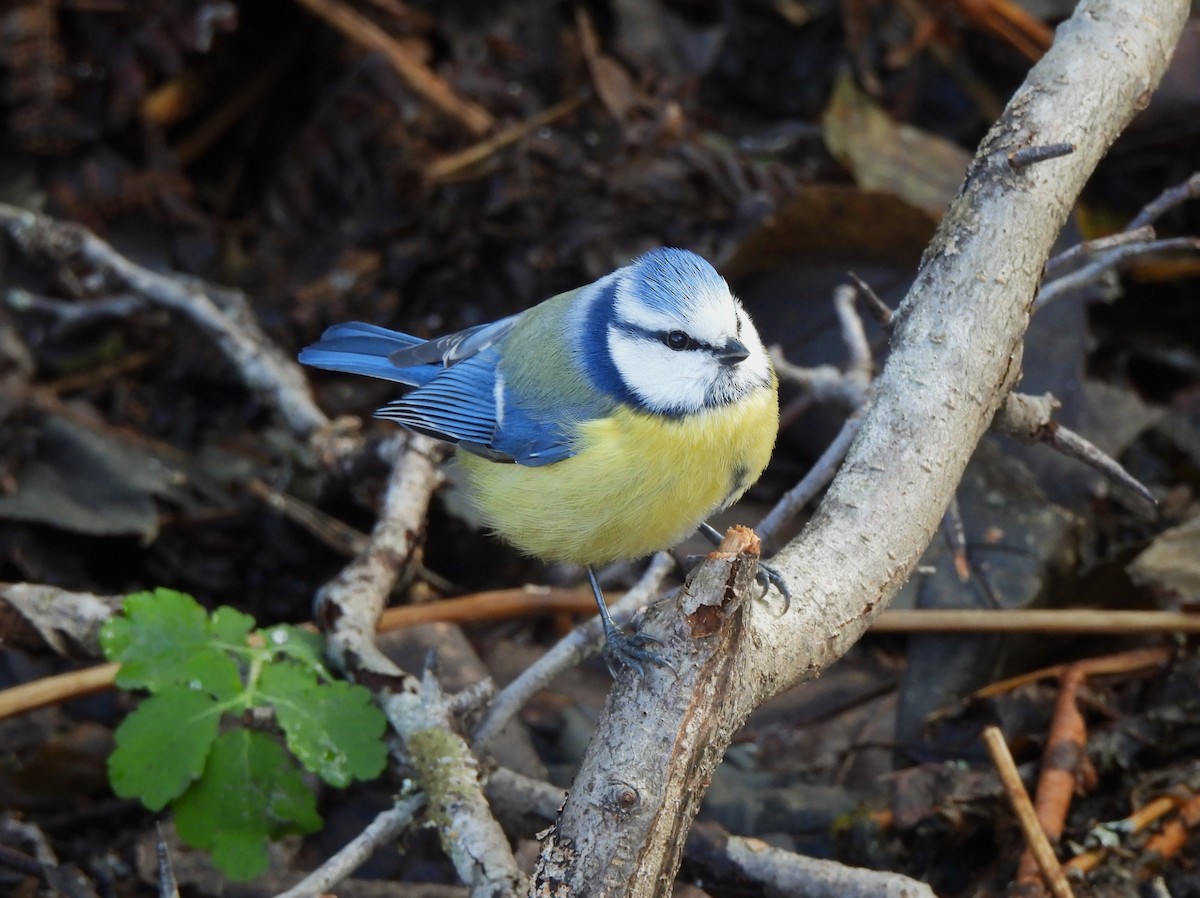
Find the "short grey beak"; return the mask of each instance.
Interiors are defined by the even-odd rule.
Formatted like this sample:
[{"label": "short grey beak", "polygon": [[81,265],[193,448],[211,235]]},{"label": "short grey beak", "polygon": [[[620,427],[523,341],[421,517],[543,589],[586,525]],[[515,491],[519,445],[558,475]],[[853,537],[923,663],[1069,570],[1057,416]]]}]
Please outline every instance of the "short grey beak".
[{"label": "short grey beak", "polygon": [[741,362],[748,358],[750,353],[746,346],[736,339],[731,338],[724,346],[715,350],[716,356],[720,362],[726,365],[731,366]]}]

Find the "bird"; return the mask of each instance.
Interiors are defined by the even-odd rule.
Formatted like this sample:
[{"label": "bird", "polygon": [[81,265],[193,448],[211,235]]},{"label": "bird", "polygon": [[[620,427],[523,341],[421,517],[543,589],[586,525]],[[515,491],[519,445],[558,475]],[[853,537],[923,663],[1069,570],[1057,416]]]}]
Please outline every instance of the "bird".
[{"label": "bird", "polygon": [[734,502],[761,476],[772,454],[778,430],[778,383],[771,361],[749,315],[711,264],[691,251],[667,247],[651,250],[590,284],[556,295],[517,314],[429,340],[364,322],[337,323],[298,355],[302,365],[389,380],[414,389],[377,410],[374,415],[458,446],[457,461],[465,489],[489,529],[522,552],[546,561],[576,564],[586,569],[606,637],[605,658],[614,675],[621,664],[643,672],[643,662],[661,663],[652,636],[624,634],[612,621],[595,573],[597,567],[671,548],[696,530],[713,535],[705,520]]}]

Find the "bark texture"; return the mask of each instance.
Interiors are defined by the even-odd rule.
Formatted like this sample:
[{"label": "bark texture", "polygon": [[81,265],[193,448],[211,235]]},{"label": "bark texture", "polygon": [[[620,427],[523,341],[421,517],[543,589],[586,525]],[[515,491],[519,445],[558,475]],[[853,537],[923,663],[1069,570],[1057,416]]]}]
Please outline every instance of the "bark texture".
[{"label": "bark texture", "polygon": [[[618,682],[558,823],[545,842],[532,894],[664,896],[670,892],[686,833],[712,773],[737,729],[753,709],[773,695],[824,670],[857,640],[906,579],[936,530],[974,448],[1020,375],[1022,339],[1047,255],[1083,185],[1117,135],[1147,100],[1164,72],[1189,10],[1186,0],[1095,0],[1081,3],[980,146],[960,194],[947,213],[898,314],[891,350],[862,429],[812,522],[772,562],[792,585],[793,606],[782,616],[777,602],[743,602],[753,570],[752,553],[728,553],[701,566],[677,601],[650,609],[642,630],[663,640],[665,656],[676,670],[654,668],[645,679],[629,676]],[[1009,154],[1024,147],[1073,143],[1073,154],[1019,168],[1010,163]],[[729,550],[754,548],[745,540]]]}]

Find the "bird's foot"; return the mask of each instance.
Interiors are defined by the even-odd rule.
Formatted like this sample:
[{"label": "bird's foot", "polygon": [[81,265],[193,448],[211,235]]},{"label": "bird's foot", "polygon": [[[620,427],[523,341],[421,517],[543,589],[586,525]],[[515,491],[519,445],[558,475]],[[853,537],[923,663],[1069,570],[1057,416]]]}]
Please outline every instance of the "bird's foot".
[{"label": "bird's foot", "polygon": [[[768,563],[759,561],[756,572],[756,580],[762,587],[762,592],[757,598],[764,599],[773,584],[784,598],[783,614],[787,612],[790,608],[792,598],[785,579],[778,569]],[[702,536],[718,547],[722,543],[723,535],[717,530],[706,522],[701,522],[697,529]]]},{"label": "bird's foot", "polygon": [[783,597],[784,603],[782,614],[786,614],[790,608],[792,597],[785,578],[777,568],[767,563],[759,561],[756,573],[756,581],[763,587],[759,599],[765,598],[773,584]]},{"label": "bird's foot", "polygon": [[[787,613],[790,608],[792,597],[785,578],[773,565],[760,561],[757,566],[755,580],[762,590],[756,598],[760,600],[766,598],[771,586],[775,587],[783,597],[784,605],[781,614]],[[684,559],[685,569],[690,573],[696,565],[705,560],[707,556],[689,556]]]},{"label": "bird's foot", "polygon": [[676,669],[658,653],[646,647],[653,645],[662,645],[661,640],[646,634],[636,633],[629,635],[614,626],[605,628],[605,645],[602,655],[609,670],[614,679],[618,677],[620,668],[626,667],[636,671],[640,677],[645,678],[645,664],[653,664],[673,670]]}]

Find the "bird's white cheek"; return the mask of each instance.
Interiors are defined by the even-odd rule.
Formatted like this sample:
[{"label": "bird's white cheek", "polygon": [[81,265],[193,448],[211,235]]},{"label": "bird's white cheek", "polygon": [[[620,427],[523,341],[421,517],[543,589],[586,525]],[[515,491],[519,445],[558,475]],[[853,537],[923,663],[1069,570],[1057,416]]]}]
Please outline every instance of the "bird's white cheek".
[{"label": "bird's white cheek", "polygon": [[650,409],[673,412],[698,410],[704,406],[712,376],[710,360],[695,352],[675,352],[656,342],[633,338],[618,332],[609,335],[609,350],[618,373],[627,387]]}]

